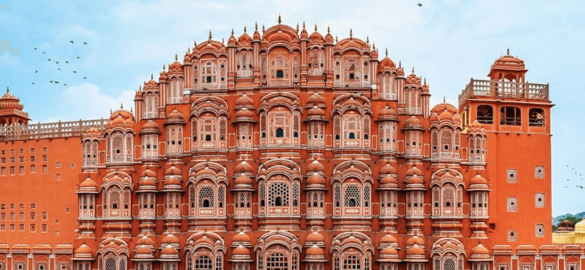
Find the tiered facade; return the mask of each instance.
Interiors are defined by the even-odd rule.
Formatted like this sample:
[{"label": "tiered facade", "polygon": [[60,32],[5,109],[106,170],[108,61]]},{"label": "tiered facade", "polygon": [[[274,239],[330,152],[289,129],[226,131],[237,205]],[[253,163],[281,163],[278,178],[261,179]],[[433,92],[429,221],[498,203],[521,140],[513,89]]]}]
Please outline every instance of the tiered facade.
[{"label": "tiered facade", "polygon": [[[0,127],[5,140],[1,149],[14,149],[6,157],[42,148],[44,152],[59,151],[60,146],[47,147],[54,139],[73,148],[64,156],[52,154],[50,162],[71,157],[80,167],[76,177],[63,180],[69,185],[62,195],[77,202],[70,205],[79,218],[65,216],[62,229],[68,236],[32,236],[28,230],[0,230],[0,270],[36,269],[119,270],[193,270],[212,269],[257,270],[381,269],[385,270],[462,269],[534,270],[583,269],[585,251],[575,246],[560,248],[551,244],[550,107],[547,85],[526,83],[524,62],[508,54],[495,61],[487,81],[472,80],[460,96],[459,108],[445,102],[430,108],[427,82],[387,57],[380,60],[375,46],[352,36],[340,40],[326,35],[280,24],[274,26],[228,39],[227,44],[210,39],[188,49],[182,63],[175,61],[135,92],[135,111],[118,109],[105,121],[60,123],[52,130],[25,123]],[[48,207],[52,198],[41,191],[2,199],[0,213],[19,213],[16,201],[23,201],[20,209],[26,209],[31,200]],[[6,174],[6,180],[27,179],[28,157],[20,178],[18,173]],[[33,224],[25,217],[21,220],[1,220],[7,224]],[[23,189],[20,184],[4,183],[5,190]],[[3,100],[17,100],[8,93]]]}]

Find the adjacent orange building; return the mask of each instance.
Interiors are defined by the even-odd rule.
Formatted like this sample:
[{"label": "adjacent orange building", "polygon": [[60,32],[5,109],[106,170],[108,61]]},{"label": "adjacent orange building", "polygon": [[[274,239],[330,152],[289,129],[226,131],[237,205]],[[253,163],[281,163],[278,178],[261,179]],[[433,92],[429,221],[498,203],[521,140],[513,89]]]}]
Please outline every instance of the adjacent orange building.
[{"label": "adjacent orange building", "polygon": [[585,252],[581,246],[551,246],[551,186],[550,103],[547,84],[526,83],[524,61],[508,54],[495,61],[486,80],[472,79],[460,95],[458,107],[445,103],[429,106],[430,88],[413,70],[409,75],[386,54],[380,61],[376,47],[351,35],[342,40],[318,33],[284,25],[279,21],[277,25],[235,38],[233,32],[226,44],[210,39],[188,48],[182,63],[177,60],[135,92],[135,111],[119,108],[106,119],[31,125],[20,101],[9,93],[0,99],[1,172],[0,177],[0,270],[69,270],[152,270],[201,269],[316,270],[322,269],[405,270],[489,270],[584,270]]}]

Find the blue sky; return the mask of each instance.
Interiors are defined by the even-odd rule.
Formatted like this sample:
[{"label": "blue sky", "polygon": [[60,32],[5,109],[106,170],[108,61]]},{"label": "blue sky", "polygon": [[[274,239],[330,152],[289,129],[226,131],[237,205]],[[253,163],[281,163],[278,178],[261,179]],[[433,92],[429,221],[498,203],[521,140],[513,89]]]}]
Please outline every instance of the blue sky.
[{"label": "blue sky", "polygon": [[510,49],[511,53],[524,59],[529,70],[526,80],[537,83],[550,83],[550,98],[556,105],[552,110],[553,156],[553,215],[585,211],[585,189],[575,189],[576,184],[585,186],[585,182],[573,172],[585,173],[585,120],[580,110],[585,102],[585,95],[580,80],[585,72],[585,4],[580,1],[474,1],[454,0],[432,1],[428,0],[342,1],[226,1],[222,2],[185,0],[173,1],[0,1],[0,93],[10,85],[11,92],[20,98],[34,122],[85,119],[107,117],[111,108],[117,108],[122,101],[126,108],[131,106],[135,90],[154,73],[156,77],[164,65],[173,62],[175,53],[181,58],[194,41],[206,41],[211,28],[214,39],[228,38],[233,27],[239,36],[245,26],[252,32],[255,23],[274,25],[280,12],[284,24],[294,26],[305,21],[310,31],[317,25],[323,34],[330,25],[333,36],[346,37],[352,27],[354,37],[369,39],[383,52],[386,47],[395,62],[400,60],[407,70],[414,66],[417,75],[426,77],[431,89],[431,103],[436,104],[446,97],[447,101],[456,104],[458,95],[471,78],[485,78],[493,61]]}]

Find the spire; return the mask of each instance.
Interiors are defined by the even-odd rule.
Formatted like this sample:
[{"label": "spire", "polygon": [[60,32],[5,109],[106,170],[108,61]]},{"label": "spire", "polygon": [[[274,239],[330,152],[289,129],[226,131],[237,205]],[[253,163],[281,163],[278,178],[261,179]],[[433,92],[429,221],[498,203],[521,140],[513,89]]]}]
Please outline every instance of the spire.
[{"label": "spire", "polygon": [[446,103],[446,96],[444,96],[443,101],[443,103]]},{"label": "spire", "polygon": [[338,41],[338,36],[336,35],[335,40],[336,44]]},{"label": "spire", "polygon": [[401,68],[401,60],[399,60],[399,68]]},{"label": "spire", "polygon": [[263,35],[265,31],[265,26],[263,23],[262,29]]},{"label": "spire", "polygon": [[305,29],[305,21],[303,21],[303,29]]},{"label": "spire", "polygon": [[212,31],[210,28],[209,35],[209,41],[211,41],[212,37]]},{"label": "spire", "polygon": [[7,91],[5,92],[9,93],[9,87],[7,87]]},{"label": "spire", "polygon": [[279,12],[278,21],[279,26],[280,25],[282,21],[281,20],[281,15]]},{"label": "spire", "polygon": [[351,29],[350,27],[350,39],[353,39],[352,27]]},{"label": "spire", "polygon": [[315,32],[317,32],[317,24],[315,24]]},{"label": "spire", "polygon": [[153,80],[153,74],[151,74],[151,80]]},{"label": "spire", "polygon": [[369,44],[369,36],[367,36],[367,38],[366,43]]},{"label": "spire", "polygon": [[373,43],[373,50],[376,50],[375,43]]},{"label": "spire", "polygon": [[426,85],[427,84],[426,79],[426,77],[424,77],[424,85]]},{"label": "spire", "polygon": [[296,27],[296,31],[298,34],[299,30],[299,23],[297,23]]},{"label": "spire", "polygon": [[388,57],[388,50],[386,47],[385,52],[385,56]]},{"label": "spire", "polygon": [[247,27],[245,25],[244,27],[244,33],[248,32],[247,31]]},{"label": "spire", "polygon": [[123,109],[123,103],[121,102],[120,110],[121,109]]},{"label": "spire", "polygon": [[258,29],[258,25],[256,21],[255,23],[255,31],[259,30]]},{"label": "spire", "polygon": [[221,40],[222,46],[224,42],[224,38],[222,36],[222,42]]},{"label": "spire", "polygon": [[189,46],[188,49],[187,53],[190,54],[191,52],[191,50]]},{"label": "spire", "polygon": [[163,63],[163,71],[165,71],[166,67],[165,63],[164,65]]},{"label": "spire", "polygon": [[328,26],[327,31],[329,35],[330,32],[330,26]]},{"label": "spire", "polygon": [[234,36],[234,28],[232,28],[231,33],[232,36]]},{"label": "spire", "polygon": [[412,73],[413,75],[415,71],[414,70],[414,65],[412,68]]},{"label": "spire", "polygon": [[509,46],[507,49],[507,55],[510,55]]},{"label": "spire", "polygon": [[178,56],[176,52],[175,56],[175,60],[178,61]]},{"label": "spire", "polygon": [[197,42],[195,40],[194,43],[194,49],[197,45]]}]

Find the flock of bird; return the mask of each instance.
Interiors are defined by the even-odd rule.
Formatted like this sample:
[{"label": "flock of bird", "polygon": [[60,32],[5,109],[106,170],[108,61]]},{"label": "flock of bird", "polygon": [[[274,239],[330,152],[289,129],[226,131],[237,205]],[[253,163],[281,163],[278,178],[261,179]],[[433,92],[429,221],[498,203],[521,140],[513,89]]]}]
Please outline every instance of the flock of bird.
[{"label": "flock of bird", "polygon": [[[573,173],[578,176],[576,177],[580,177],[580,180],[582,180],[585,178],[582,175],[582,173],[579,173],[573,168],[570,169],[575,172]],[[576,185],[576,188],[584,189],[585,187],[582,185]],[[568,168],[571,166],[567,165],[567,169]],[[570,179],[567,179],[567,181],[570,181]],[[565,188],[568,188],[568,186],[565,186]]]},{"label": "flock of bird", "polygon": [[[61,66],[60,64],[60,62],[55,59],[47,58],[48,63],[49,62],[53,62],[57,65],[60,65],[60,66],[55,66],[57,67],[56,71],[62,71],[61,67],[65,69],[70,64],[69,60],[61,61]],[[57,80],[55,79],[48,81],[52,84],[60,84],[64,86],[68,86],[67,85],[66,83],[61,83]],[[69,43],[74,45],[75,43],[72,39]],[[46,55],[46,51],[41,51],[42,55]],[[82,59],[81,58],[80,56],[76,56],[77,61],[78,60]],[[77,70],[72,70],[72,73],[77,74]],[[83,45],[88,45],[88,43],[84,41],[83,40]],[[40,72],[38,71],[40,70],[35,69],[35,74]],[[38,50],[37,46],[33,49],[38,52]],[[35,82],[33,80],[32,85],[35,85]],[[84,80],[88,79],[86,78],[88,77],[83,77]]]}]

